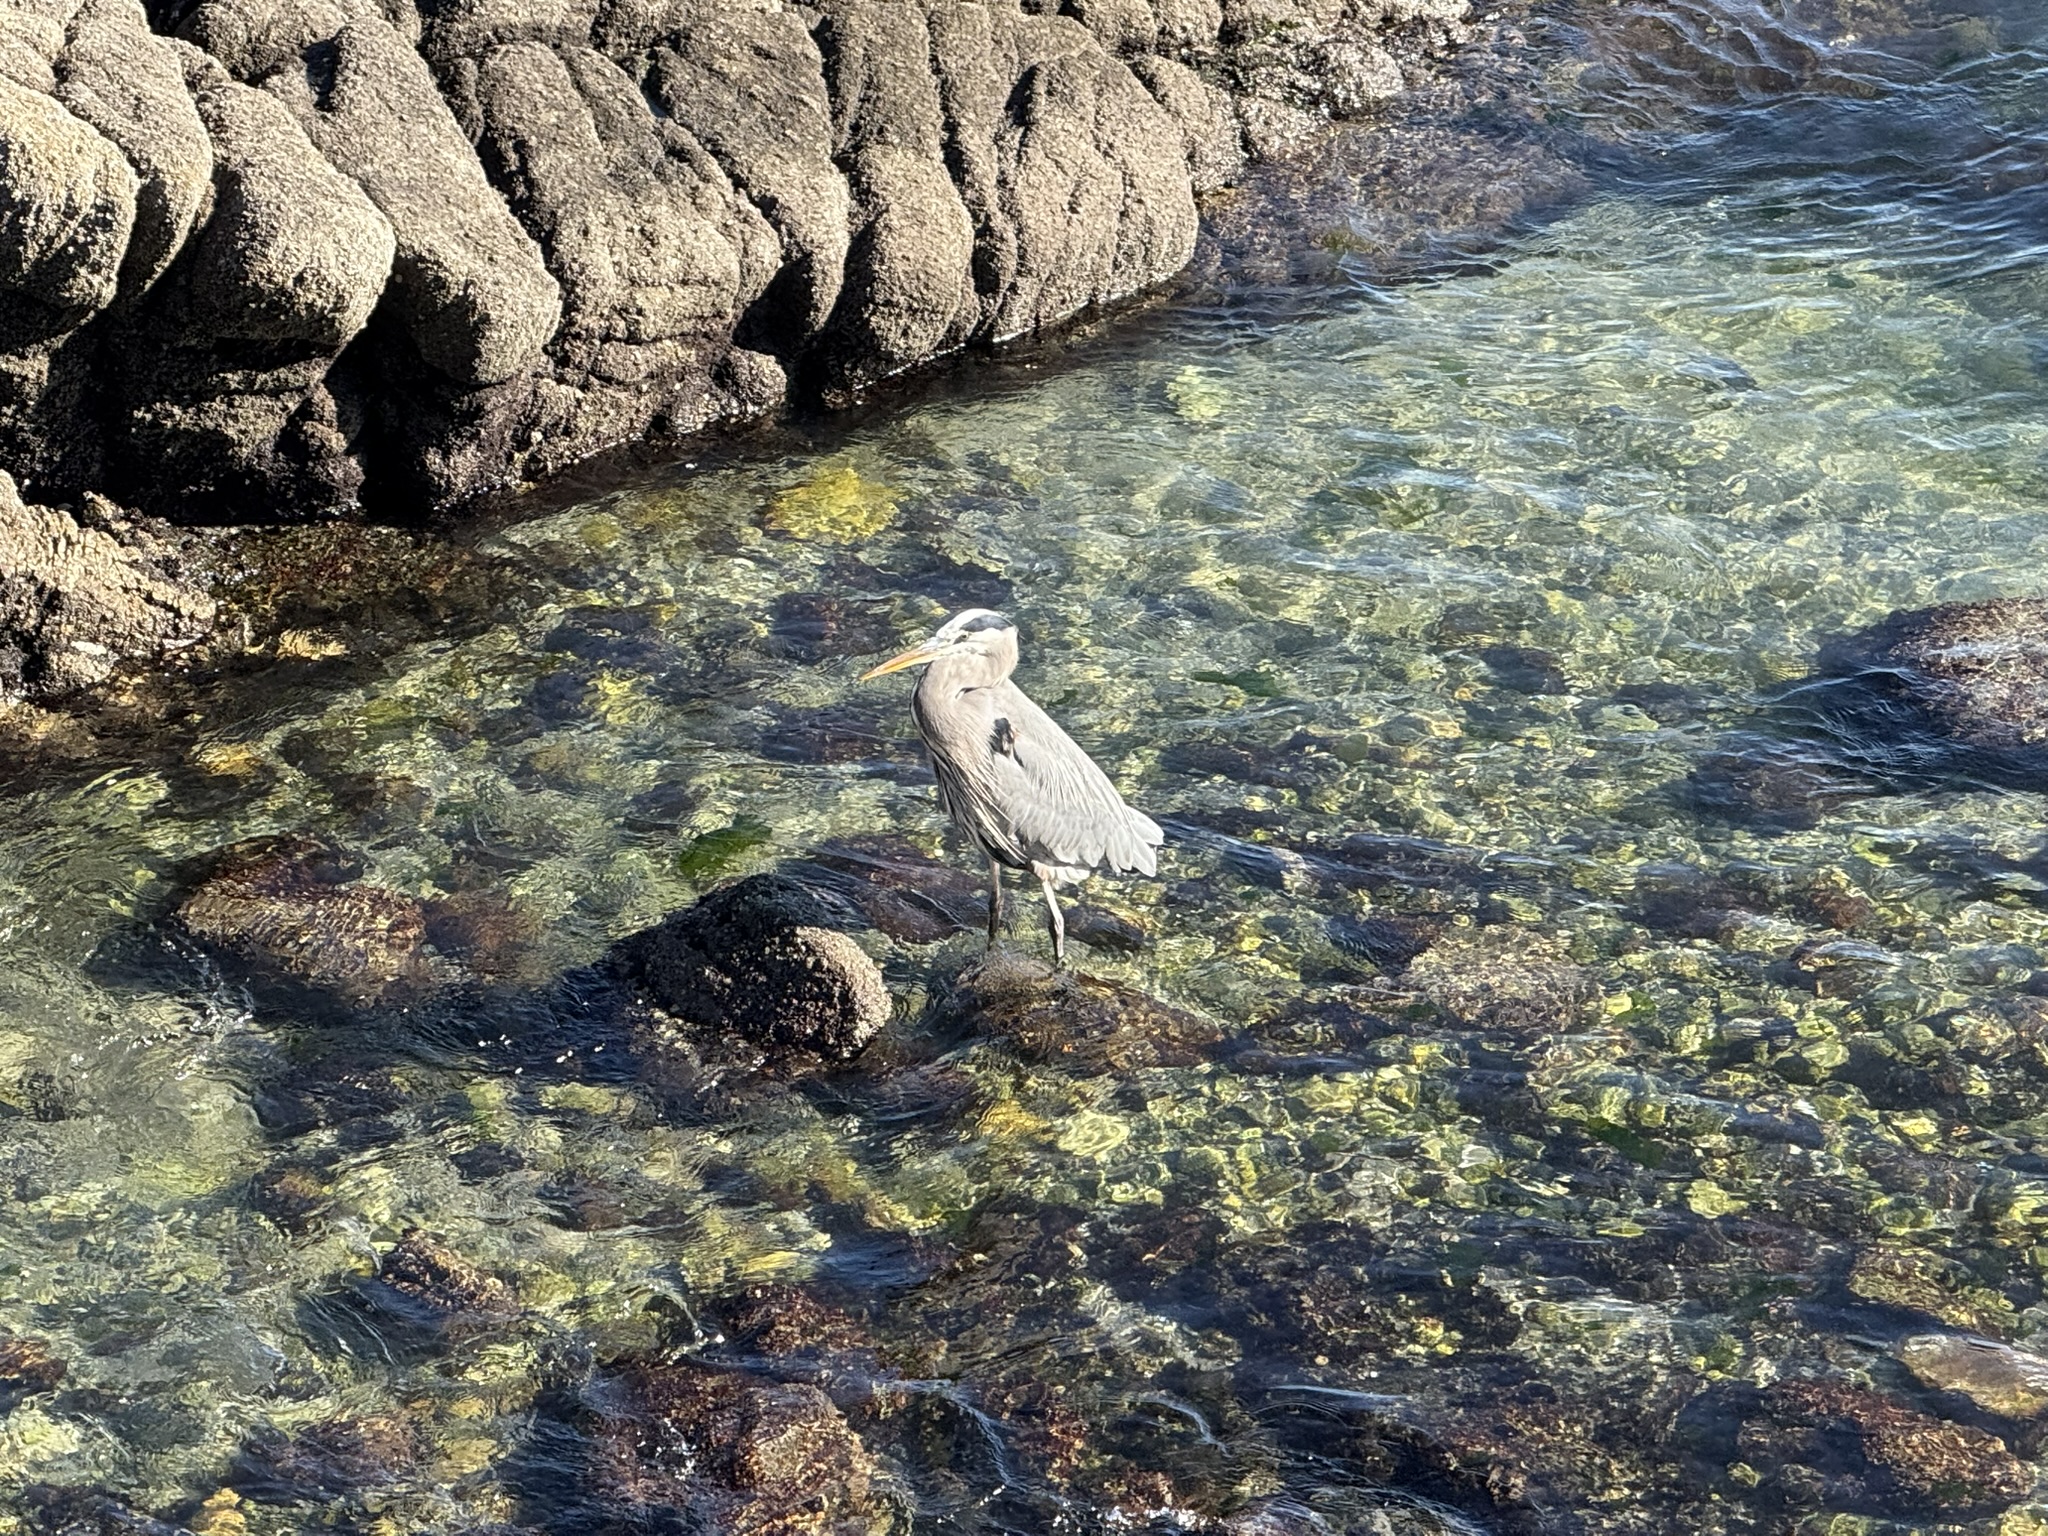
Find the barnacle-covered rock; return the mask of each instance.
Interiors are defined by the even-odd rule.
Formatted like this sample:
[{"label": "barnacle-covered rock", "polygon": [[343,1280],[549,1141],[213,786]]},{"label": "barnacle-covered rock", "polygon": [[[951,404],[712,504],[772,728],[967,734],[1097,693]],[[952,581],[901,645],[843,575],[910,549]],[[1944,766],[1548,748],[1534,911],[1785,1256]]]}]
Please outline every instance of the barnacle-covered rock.
[{"label": "barnacle-covered rock", "polygon": [[0,1330],[0,1411],[22,1396],[52,1390],[62,1382],[67,1372],[67,1363],[44,1341]]},{"label": "barnacle-covered rock", "polygon": [[1938,765],[1946,746],[1962,767],[2035,786],[2048,779],[2048,599],[2000,599],[1899,612],[1864,631],[1835,639],[1822,648],[1817,672],[1842,684],[1829,691],[1843,726],[1880,756],[1906,769]]},{"label": "barnacle-covered rock", "polygon": [[391,1487],[413,1473],[421,1450],[415,1428],[402,1418],[385,1415],[337,1417],[290,1434],[260,1433],[244,1451],[236,1482],[246,1495],[269,1502],[322,1501],[365,1490]]},{"label": "barnacle-covered rock", "polygon": [[1402,981],[1459,1021],[1475,1028],[1521,1033],[1568,1030],[1578,1025],[1600,990],[1592,973],[1572,959],[1557,940],[1534,930],[1504,925],[1480,928],[1448,928],[1404,969]]},{"label": "barnacle-covered rock", "polygon": [[2010,1419],[2033,1419],[2048,1411],[2048,1358],[1995,1341],[1953,1334],[1919,1334],[1900,1340],[1894,1349],[1898,1358],[1922,1383],[1935,1390],[1959,1392],[1987,1411]]},{"label": "barnacle-covered rock", "polygon": [[[620,952],[631,974],[671,1020],[703,1032],[729,1032],[773,1052],[809,1052],[834,1061],[858,1055],[888,1020],[892,1007],[878,968],[858,945],[834,928],[833,919],[818,898],[791,880],[762,874],[724,887],[654,928],[625,941]],[[643,1030],[644,1043],[661,1052],[666,1025]]]},{"label": "barnacle-covered rock", "polygon": [[363,1296],[377,1312],[449,1340],[487,1331],[506,1324],[519,1315],[519,1302],[510,1285],[418,1229],[407,1232],[399,1244],[384,1256],[378,1275],[360,1286]]},{"label": "barnacle-covered rock", "polygon": [[1876,1391],[1833,1379],[1804,1378],[1780,1382],[1764,1392],[1758,1411],[1744,1422],[1737,1441],[1747,1462],[1797,1500],[1816,1495],[1827,1507],[1883,1515],[1910,1514],[1958,1517],[1995,1513],[2028,1494],[2035,1480],[2032,1468],[2012,1454],[2004,1440],[1984,1430],[1940,1420]]},{"label": "barnacle-covered rock", "polygon": [[817,1386],[776,1381],[694,1363],[636,1359],[611,1372],[589,1395],[593,1421],[589,1476],[591,1496],[642,1515],[666,1512],[717,1530],[743,1530],[765,1536],[866,1536],[887,1521],[875,1484],[880,1468],[838,1409]]},{"label": "barnacle-covered rock", "polygon": [[1858,1251],[1845,1283],[1852,1295],[1887,1306],[1918,1312],[1954,1327],[1980,1332],[2006,1333],[2010,1325],[2010,1304],[1995,1290],[1981,1285],[1964,1265],[1926,1247],[1900,1243],[1874,1243]]}]

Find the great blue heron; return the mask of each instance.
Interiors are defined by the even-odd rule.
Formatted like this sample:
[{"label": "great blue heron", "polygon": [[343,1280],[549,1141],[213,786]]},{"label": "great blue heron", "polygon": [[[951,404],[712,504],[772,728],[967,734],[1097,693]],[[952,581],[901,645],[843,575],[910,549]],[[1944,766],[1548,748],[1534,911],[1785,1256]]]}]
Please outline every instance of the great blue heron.
[{"label": "great blue heron", "polygon": [[862,682],[913,666],[925,667],[912,695],[913,716],[935,769],[942,803],[956,824],[987,856],[990,877],[989,942],[993,947],[1000,929],[1003,867],[1033,872],[1044,888],[1056,960],[1064,962],[1064,925],[1056,887],[1085,880],[1099,868],[1153,875],[1163,832],[1152,820],[1127,806],[1107,777],[1076,743],[1011,681],[1018,657],[1018,630],[1003,614],[973,608],[952,617],[930,638],[864,673]]}]

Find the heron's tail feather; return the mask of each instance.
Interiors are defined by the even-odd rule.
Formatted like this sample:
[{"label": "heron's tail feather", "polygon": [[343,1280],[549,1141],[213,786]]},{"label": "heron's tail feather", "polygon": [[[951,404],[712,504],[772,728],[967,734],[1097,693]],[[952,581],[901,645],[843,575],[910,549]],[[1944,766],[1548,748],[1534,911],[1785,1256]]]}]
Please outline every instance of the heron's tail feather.
[{"label": "heron's tail feather", "polygon": [[1122,870],[1150,876],[1157,874],[1156,850],[1164,843],[1164,833],[1156,823],[1142,813],[1126,807],[1132,840],[1123,851],[1125,856],[1117,862]]}]

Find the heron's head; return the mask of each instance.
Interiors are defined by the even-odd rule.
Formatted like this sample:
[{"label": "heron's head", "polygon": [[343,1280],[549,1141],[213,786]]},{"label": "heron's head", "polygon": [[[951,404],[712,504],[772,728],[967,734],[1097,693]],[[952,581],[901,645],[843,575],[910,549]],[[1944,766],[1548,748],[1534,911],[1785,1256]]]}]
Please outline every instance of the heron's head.
[{"label": "heron's head", "polygon": [[1017,629],[1005,615],[986,609],[969,609],[950,618],[931,637],[862,674],[862,681],[948,658],[975,658],[995,664],[1007,660],[1014,665]]}]

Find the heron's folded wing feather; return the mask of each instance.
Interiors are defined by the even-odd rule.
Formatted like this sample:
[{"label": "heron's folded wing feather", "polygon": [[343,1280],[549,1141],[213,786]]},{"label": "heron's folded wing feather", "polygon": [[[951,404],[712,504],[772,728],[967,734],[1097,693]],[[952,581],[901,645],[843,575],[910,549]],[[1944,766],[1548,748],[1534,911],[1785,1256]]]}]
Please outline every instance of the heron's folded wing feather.
[{"label": "heron's folded wing feather", "polygon": [[1104,773],[1058,725],[1021,694],[1004,701],[1001,716],[1009,722],[1005,747],[992,762],[1018,842],[1040,862],[1080,869],[1099,867],[1150,874],[1156,873],[1155,847],[1164,839],[1154,823],[1128,807]]}]

